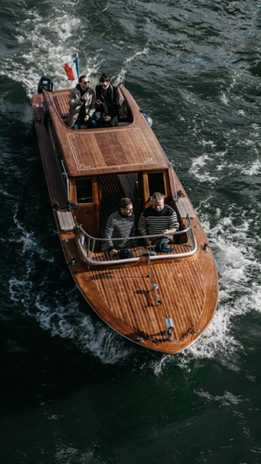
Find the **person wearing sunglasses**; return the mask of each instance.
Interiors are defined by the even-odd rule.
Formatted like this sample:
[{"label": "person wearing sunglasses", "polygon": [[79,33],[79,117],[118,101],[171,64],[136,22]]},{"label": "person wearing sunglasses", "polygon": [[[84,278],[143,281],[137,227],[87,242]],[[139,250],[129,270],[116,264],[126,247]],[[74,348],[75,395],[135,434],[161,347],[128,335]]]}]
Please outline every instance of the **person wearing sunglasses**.
[{"label": "person wearing sunglasses", "polygon": [[96,87],[96,109],[95,118],[97,122],[97,127],[112,127],[117,126],[118,122],[120,105],[119,100],[119,95],[118,88],[112,84],[109,77],[104,73],[103,73],[100,79],[99,83]]},{"label": "person wearing sunglasses", "polygon": [[84,129],[93,128],[97,126],[93,116],[95,112],[95,103],[96,99],[94,90],[89,87],[89,81],[87,75],[80,75],[78,83],[75,88],[71,90],[70,94],[69,107],[69,114],[67,120],[68,125],[76,130],[79,129]]}]

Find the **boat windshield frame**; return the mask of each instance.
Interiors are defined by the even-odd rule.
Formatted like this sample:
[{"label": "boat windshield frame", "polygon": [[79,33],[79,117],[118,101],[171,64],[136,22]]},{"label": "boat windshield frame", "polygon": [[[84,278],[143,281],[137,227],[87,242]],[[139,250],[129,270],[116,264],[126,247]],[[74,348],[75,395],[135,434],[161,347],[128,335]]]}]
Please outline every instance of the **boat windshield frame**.
[{"label": "boat windshield frame", "polygon": [[[125,263],[134,263],[140,260],[140,256],[136,256],[131,257],[118,260],[106,259],[106,254],[104,249],[104,257],[103,261],[92,259],[95,254],[92,250],[94,250],[98,243],[100,246],[106,242],[105,238],[94,237],[90,235],[80,226],[74,228],[77,235],[76,238],[80,252],[84,261],[91,265],[102,266],[106,266],[110,265],[113,266]],[[187,217],[188,227],[182,230],[176,232],[171,235],[176,237],[186,233],[191,241],[191,248],[189,251],[179,252],[170,252],[152,255],[150,253],[145,246],[140,245],[136,246],[144,251],[141,255],[149,255],[152,261],[156,260],[173,259],[178,259],[190,257],[196,253],[198,249],[191,222],[189,215]],[[154,239],[164,237],[166,237],[166,234],[156,235],[139,236],[129,237],[127,242],[142,242],[145,238]],[[123,240],[114,238],[109,240],[115,242]],[[176,244],[169,243],[170,247]],[[131,250],[131,246],[125,247]]]}]

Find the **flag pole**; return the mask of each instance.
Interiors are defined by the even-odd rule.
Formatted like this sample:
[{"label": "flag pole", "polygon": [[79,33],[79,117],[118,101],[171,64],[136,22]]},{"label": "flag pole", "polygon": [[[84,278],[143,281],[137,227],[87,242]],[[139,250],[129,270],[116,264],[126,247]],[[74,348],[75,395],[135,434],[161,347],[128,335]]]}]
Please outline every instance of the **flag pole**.
[{"label": "flag pole", "polygon": [[78,53],[75,54],[76,56],[72,63],[66,63],[64,66],[64,68],[68,78],[68,80],[75,81],[73,80],[79,79],[80,72],[79,71],[79,62]]}]

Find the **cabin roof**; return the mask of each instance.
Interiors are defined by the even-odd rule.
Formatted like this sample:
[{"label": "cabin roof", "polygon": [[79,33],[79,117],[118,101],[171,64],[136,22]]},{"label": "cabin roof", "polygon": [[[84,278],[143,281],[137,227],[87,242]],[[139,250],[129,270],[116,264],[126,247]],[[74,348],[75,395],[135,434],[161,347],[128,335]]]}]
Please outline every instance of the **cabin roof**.
[{"label": "cabin roof", "polygon": [[133,117],[133,122],[127,125],[109,128],[74,130],[65,125],[60,116],[58,109],[59,105],[65,98],[64,93],[69,91],[44,92],[44,105],[50,113],[51,118],[53,122],[68,174],[72,177],[107,174],[112,173],[135,172],[147,170],[150,171],[165,170],[169,168],[169,163],[163,150],[152,130],[132,97],[125,87],[120,86],[121,94],[127,103]]},{"label": "cabin roof", "polygon": [[88,134],[83,134],[78,131],[67,133],[67,140],[70,147],[72,156],[66,157],[66,162],[68,171],[71,176],[94,175],[121,172],[128,172],[150,170],[162,170],[167,168],[168,164],[162,156],[159,156],[159,149],[153,140],[149,141],[142,128],[134,127],[125,127],[112,130],[107,128],[103,129],[88,130]]}]

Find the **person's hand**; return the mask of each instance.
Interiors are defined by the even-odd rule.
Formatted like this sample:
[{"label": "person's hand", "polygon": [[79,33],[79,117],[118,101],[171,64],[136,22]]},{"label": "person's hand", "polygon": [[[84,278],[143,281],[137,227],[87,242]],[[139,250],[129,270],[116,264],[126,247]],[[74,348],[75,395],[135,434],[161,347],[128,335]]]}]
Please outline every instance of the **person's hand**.
[{"label": "person's hand", "polygon": [[105,116],[104,119],[105,122],[109,122],[111,119],[111,117],[109,116]]},{"label": "person's hand", "polygon": [[118,250],[114,249],[113,248],[110,252],[110,255],[113,256],[117,255],[118,254]]},{"label": "person's hand", "polygon": [[87,93],[83,94],[83,96],[81,98],[82,101],[87,101],[88,97]]},{"label": "person's hand", "polygon": [[96,101],[97,106],[98,105],[102,105],[103,104],[102,101],[101,102],[98,98]]},{"label": "person's hand", "polygon": [[89,120],[90,116],[88,115],[87,114],[84,118],[84,121],[88,122],[87,121]]}]

